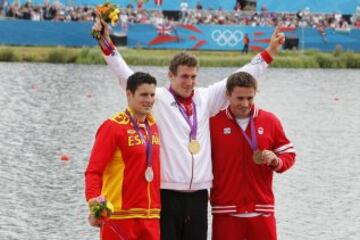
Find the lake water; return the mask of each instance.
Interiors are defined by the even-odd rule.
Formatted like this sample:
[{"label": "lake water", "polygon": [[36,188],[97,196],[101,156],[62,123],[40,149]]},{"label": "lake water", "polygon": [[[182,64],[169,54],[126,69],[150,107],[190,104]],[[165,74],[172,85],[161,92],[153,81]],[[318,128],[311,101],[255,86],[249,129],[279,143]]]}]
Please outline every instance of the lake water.
[{"label": "lake water", "polygon": [[[98,239],[97,230],[87,225],[87,208],[84,198],[84,171],[92,145],[95,133],[101,122],[125,106],[125,98],[114,77],[106,66],[0,63],[0,239],[60,239]],[[277,202],[276,214],[279,240],[339,240],[356,240],[360,239],[360,89],[360,70],[296,70],[270,69],[261,80],[259,93],[256,100],[260,106],[276,113],[282,121],[288,136],[295,144],[298,156],[295,166],[284,174],[276,175],[274,185]],[[201,68],[198,85],[205,86],[221,79],[233,71],[233,68]],[[150,67],[134,67],[135,70],[149,71],[159,79],[159,85],[166,85],[166,68]],[[59,160],[64,153],[71,158],[66,164]]]}]

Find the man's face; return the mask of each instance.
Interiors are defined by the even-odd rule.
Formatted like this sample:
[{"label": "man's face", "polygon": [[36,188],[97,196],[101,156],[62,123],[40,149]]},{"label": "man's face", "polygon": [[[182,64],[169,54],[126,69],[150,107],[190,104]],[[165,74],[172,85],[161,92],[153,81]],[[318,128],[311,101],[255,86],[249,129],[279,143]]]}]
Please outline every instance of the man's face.
[{"label": "man's face", "polygon": [[133,94],[131,91],[127,90],[127,94],[128,104],[130,108],[134,111],[135,115],[140,115],[144,116],[150,112],[155,101],[155,92],[156,86],[153,84],[149,84],[146,83],[139,85]]},{"label": "man's face", "polygon": [[185,98],[191,96],[192,93],[195,86],[198,69],[197,67],[190,67],[185,65],[181,65],[177,67],[177,71],[176,74],[169,72],[169,76],[171,85],[171,87],[175,92],[178,95]]},{"label": "man's face", "polygon": [[227,97],[229,101],[230,105],[230,109],[233,114],[238,118],[245,118],[249,116],[254,100],[255,94],[256,96],[256,91],[254,88],[244,87],[235,86],[231,93],[227,92]]}]

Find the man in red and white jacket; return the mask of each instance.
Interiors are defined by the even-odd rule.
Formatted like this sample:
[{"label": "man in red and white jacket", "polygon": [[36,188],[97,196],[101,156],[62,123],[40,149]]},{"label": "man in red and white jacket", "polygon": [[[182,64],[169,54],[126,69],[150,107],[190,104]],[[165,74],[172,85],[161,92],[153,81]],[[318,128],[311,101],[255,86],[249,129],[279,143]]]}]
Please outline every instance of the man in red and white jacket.
[{"label": "man in red and white jacket", "polygon": [[286,136],[279,120],[274,114],[255,107],[253,103],[257,88],[257,82],[253,76],[245,72],[238,72],[229,77],[227,83],[227,96],[230,106],[210,119],[213,169],[214,179],[211,191],[211,199],[213,219],[213,240],[273,240],[277,239],[274,212],[275,201],[272,186],[274,172],[280,173],[286,171],[295,163],[295,152],[292,144]]}]

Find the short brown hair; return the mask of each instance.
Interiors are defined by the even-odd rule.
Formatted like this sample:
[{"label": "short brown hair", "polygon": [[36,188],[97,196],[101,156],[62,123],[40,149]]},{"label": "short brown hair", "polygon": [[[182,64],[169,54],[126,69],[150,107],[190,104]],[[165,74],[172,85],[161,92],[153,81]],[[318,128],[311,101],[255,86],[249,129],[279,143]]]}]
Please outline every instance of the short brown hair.
[{"label": "short brown hair", "polygon": [[143,84],[152,84],[156,86],[157,84],[157,82],[155,78],[151,75],[147,73],[141,72],[136,72],[129,76],[129,77],[127,81],[126,90],[128,90],[133,94],[134,94],[138,87]]},{"label": "short brown hair", "polygon": [[255,78],[250,74],[246,72],[236,72],[229,76],[228,80],[227,81],[226,88],[228,93],[231,93],[236,86],[241,87],[250,88],[254,88],[256,92],[257,88],[257,82]]},{"label": "short brown hair", "polygon": [[180,53],[175,55],[170,62],[169,69],[170,72],[174,74],[178,73],[177,72],[178,66],[184,65],[190,67],[199,67],[198,59],[194,56],[184,52],[182,52]]}]

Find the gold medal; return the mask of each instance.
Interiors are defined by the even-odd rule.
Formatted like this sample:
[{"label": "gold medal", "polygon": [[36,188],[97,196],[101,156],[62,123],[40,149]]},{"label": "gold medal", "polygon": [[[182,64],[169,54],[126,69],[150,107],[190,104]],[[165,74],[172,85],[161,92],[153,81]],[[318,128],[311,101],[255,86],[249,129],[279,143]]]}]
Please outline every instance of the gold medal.
[{"label": "gold medal", "polygon": [[199,141],[195,139],[191,139],[191,140],[188,145],[188,149],[190,153],[195,155],[195,154],[199,153],[200,149],[200,145]]},{"label": "gold medal", "polygon": [[254,150],[253,157],[253,161],[257,164],[263,164],[262,155],[262,151],[260,150],[256,150],[255,152]]},{"label": "gold medal", "polygon": [[152,167],[147,167],[146,171],[145,172],[145,177],[146,181],[150,183],[153,179],[154,177],[154,173]]}]

